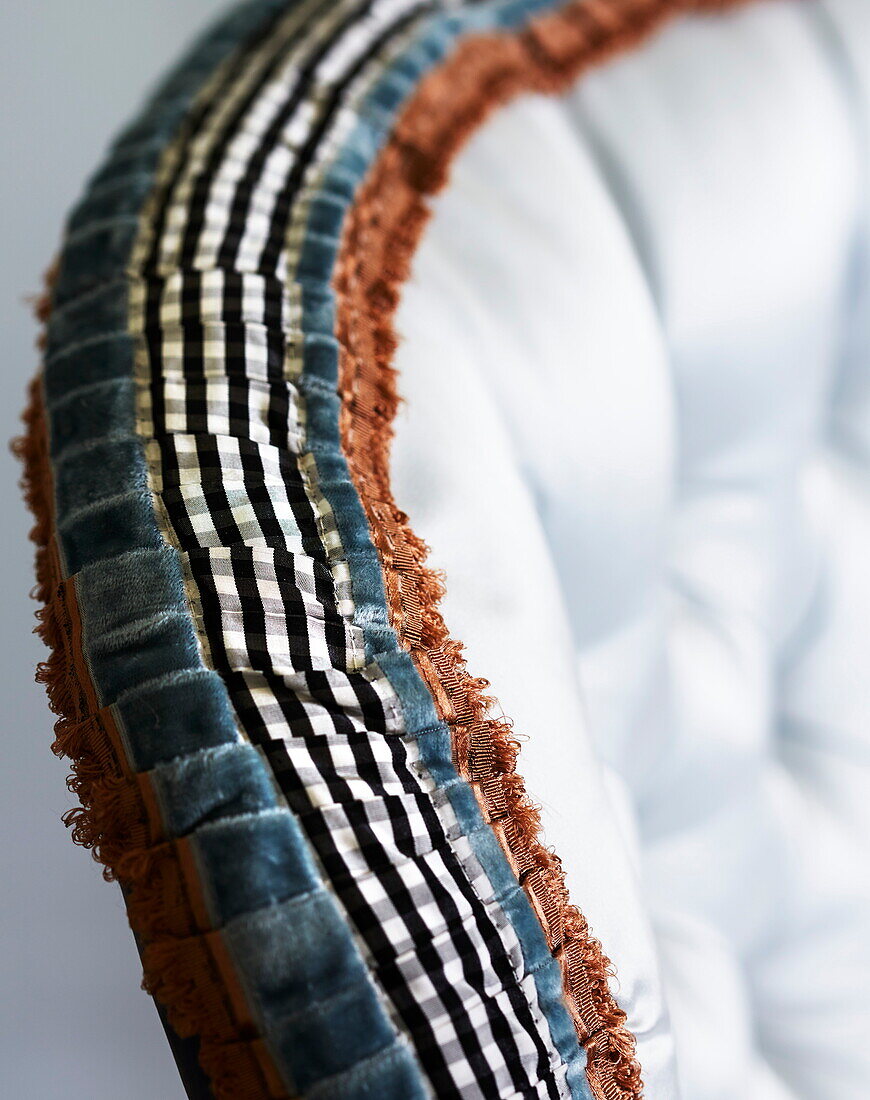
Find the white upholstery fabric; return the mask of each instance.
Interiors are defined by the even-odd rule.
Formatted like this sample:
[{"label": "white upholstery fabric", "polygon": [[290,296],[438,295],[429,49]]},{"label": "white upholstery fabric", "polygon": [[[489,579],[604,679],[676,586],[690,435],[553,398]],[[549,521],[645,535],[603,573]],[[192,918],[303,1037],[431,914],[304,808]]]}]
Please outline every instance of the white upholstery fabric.
[{"label": "white upholstery fabric", "polygon": [[497,115],[464,151],[425,238],[400,310],[402,410],[394,454],[395,493],[447,576],[446,620],[525,740],[521,769],[543,809],[547,837],[564,859],[572,892],[618,968],[617,994],[636,1034],[649,1100],[862,1100],[870,1094],[870,258],[867,180],[870,106],[870,5],[864,0],[766,0],[730,15],[683,19],[638,51],[593,74],[561,102],[526,98]]}]

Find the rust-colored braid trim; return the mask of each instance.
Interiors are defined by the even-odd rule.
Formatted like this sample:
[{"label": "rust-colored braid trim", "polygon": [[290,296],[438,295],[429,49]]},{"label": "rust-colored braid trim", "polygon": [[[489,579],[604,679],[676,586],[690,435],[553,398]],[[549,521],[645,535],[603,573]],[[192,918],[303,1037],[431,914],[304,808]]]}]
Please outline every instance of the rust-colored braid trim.
[{"label": "rust-colored braid trim", "polygon": [[[107,880],[118,880],[124,891],[130,923],[140,942],[144,973],[143,986],[165,1006],[170,1022],[179,1035],[200,1037],[199,1059],[217,1100],[290,1100],[254,1023],[219,932],[212,930],[199,889],[191,854],[185,842],[166,840],[148,776],[131,772],[110,708],[100,708],[83,652],[75,578],[63,579],[55,539],[52,480],[42,382],[38,376],[31,385],[29,405],[24,415],[25,434],[12,445],[24,466],[22,490],[36,521],[30,535],[36,546],[36,584],[33,594],[40,603],[38,633],[52,653],[38,668],[37,680],[45,685],[52,710],[58,715],[53,751],[72,760],[68,785],[81,804],[63,815],[75,843],[91,849]],[[44,320],[48,312],[47,297],[38,304],[38,316]]]},{"label": "rust-colored braid trim", "polygon": [[668,17],[689,9],[734,7],[735,0],[581,0],[537,19],[520,32],[473,36],[462,41],[452,55],[420,83],[361,187],[347,216],[335,281],[338,300],[337,335],[340,345],[341,440],[351,475],[362,500],[381,561],[392,624],[434,696],[440,715],[450,726],[457,769],[469,783],[540,920],[551,950],[562,966],[565,997],[587,1056],[587,1077],[598,1100],[637,1100],[642,1094],[641,1069],[635,1057],[635,1041],[610,990],[611,965],[577,907],[570,903],[560,860],[540,842],[540,816],[515,768],[519,747],[507,723],[488,716],[487,682],[469,675],[460,644],[450,638],[438,606],[444,592],[440,578],[426,566],[427,549],[393,499],[390,474],[390,449],[398,397],[393,358],[396,346],[395,315],[400,293],[429,215],[427,199],[445,185],[451,164],[468,138],[494,110],[523,92],[556,93],[566,90],[585,69],[641,41]]}]

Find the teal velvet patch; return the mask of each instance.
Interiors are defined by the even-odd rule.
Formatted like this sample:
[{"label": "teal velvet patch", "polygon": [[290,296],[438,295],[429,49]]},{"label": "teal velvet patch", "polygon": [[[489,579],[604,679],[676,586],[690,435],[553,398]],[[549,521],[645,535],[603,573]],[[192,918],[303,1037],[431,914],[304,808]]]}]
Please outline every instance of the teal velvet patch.
[{"label": "teal velvet patch", "polygon": [[[142,443],[135,433],[134,341],[129,332],[127,266],[159,161],[206,78],[246,40],[267,33],[274,18],[290,9],[283,0],[257,0],[243,4],[203,39],[119,140],[71,215],[48,327],[44,381],[54,475],[57,527],[65,574],[74,578],[83,628],[83,647],[101,703],[112,709],[131,767],[149,772],[167,834],[189,840],[216,928],[221,928],[258,1022],[290,1089],[330,1096],[337,1081],[346,1082],[345,1096],[377,1096],[389,1100],[422,1100],[426,1093],[417,1067],[384,1012],[344,918],[326,891],[299,826],[279,795],[260,752],[241,740],[222,678],[205,667],[185,593],[179,554],[165,544],[156,521]],[[348,1011],[356,1024],[352,1033],[345,1027]]]}]

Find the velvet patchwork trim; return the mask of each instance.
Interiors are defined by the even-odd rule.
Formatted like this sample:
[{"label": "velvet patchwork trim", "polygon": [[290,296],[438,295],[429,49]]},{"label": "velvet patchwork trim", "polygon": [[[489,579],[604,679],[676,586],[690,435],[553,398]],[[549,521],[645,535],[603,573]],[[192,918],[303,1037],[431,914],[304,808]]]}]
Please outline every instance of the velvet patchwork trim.
[{"label": "velvet patchwork trim", "polygon": [[[641,40],[670,14],[727,3],[680,0],[500,0],[455,5],[395,0],[330,5],[259,0],[244,5],[205,38],[114,148],[73,214],[50,302],[44,374],[34,389],[23,455],[35,529],[43,637],[55,652],[40,672],[60,719],[56,747],[75,762],[71,787],[83,804],[66,821],[122,887],[142,951],[146,981],[180,1034],[199,1037],[200,1059],[217,1097],[415,1097],[498,1094],[545,1096],[628,1098],[643,1092],[631,1034],[609,988],[610,964],[567,894],[559,862],[538,842],[538,819],[516,771],[516,745],[505,726],[488,718],[482,682],[471,677],[437,610],[441,589],[389,487],[389,444],[395,401],[393,314],[427,215],[426,198],[446,183],[451,159],[493,109],[524,91],[559,92],[594,63]],[[222,126],[227,136],[209,155],[218,159],[233,142],[262,142],[233,198],[217,201],[194,180],[189,199],[169,199],[187,158]],[[283,42],[308,57],[285,111],[314,119],[288,162],[270,99],[256,100],[256,68],[279,64]],[[398,907],[410,945],[395,959],[373,920],[373,883]],[[205,261],[210,218],[224,201],[247,206],[248,222],[228,231],[213,267]],[[429,944],[402,875],[422,874],[442,908]],[[428,1034],[412,991],[432,982],[456,1042]],[[402,793],[346,797],[360,778],[347,774],[346,748]],[[467,927],[452,918],[451,890],[468,906]],[[176,254],[170,222],[181,213],[189,222]],[[286,176],[272,197],[270,167],[284,156]],[[288,729],[283,741],[262,716],[279,711]],[[466,1000],[444,979],[461,966]],[[355,712],[364,697],[385,728]],[[246,251],[271,217],[254,263]],[[501,992],[483,997],[491,964]]]}]

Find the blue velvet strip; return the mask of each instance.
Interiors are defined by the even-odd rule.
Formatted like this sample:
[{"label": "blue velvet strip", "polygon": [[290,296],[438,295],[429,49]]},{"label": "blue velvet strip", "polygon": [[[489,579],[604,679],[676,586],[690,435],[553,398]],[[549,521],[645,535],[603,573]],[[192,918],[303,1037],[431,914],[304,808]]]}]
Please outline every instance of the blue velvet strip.
[{"label": "blue velvet strip", "polygon": [[73,578],[82,622],[84,654],[102,707],[111,708],[132,768],[149,773],[168,837],[184,838],[193,854],[214,929],[220,929],[256,1018],[290,1092],[308,1096],[422,1100],[428,1093],[415,1060],[386,1015],[347,924],[325,886],[299,824],[276,789],[268,764],[239,734],[225,685],[217,674],[204,667],[183,584],[180,554],[164,543],[154,513],[142,440],[135,431],[134,340],[128,328],[128,283],[125,273],[158,163],[204,82],[239,46],[293,7],[284,0],[256,0],[242,5],[200,42],[116,143],[71,216],[53,300],[44,374],[59,542],[65,575]]}]

